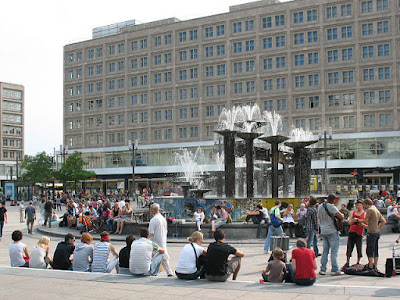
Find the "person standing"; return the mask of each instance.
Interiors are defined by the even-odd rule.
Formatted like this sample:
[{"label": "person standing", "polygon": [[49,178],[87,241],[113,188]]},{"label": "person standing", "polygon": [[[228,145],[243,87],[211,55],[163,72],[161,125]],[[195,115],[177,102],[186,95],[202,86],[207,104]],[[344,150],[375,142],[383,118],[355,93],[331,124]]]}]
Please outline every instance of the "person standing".
[{"label": "person standing", "polygon": [[269,253],[270,243],[271,238],[273,235],[277,235],[282,236],[283,234],[283,230],[281,224],[282,226],[283,219],[280,212],[281,202],[278,200],[276,200],[275,205],[270,211],[270,217],[271,223],[268,229],[268,234],[265,241],[264,249],[264,253],[267,254]]},{"label": "person standing", "polygon": [[29,205],[25,210],[25,215],[28,232],[30,234],[32,234],[33,226],[34,222],[36,218],[36,210],[34,206],[32,200],[31,202],[30,200]]},{"label": "person standing", "polygon": [[20,223],[24,223],[25,210],[24,201],[21,201],[19,204],[20,221]]},{"label": "person standing", "polygon": [[4,204],[0,202],[0,242],[2,238],[3,228],[5,223],[7,224],[8,221],[7,210],[4,205]]},{"label": "person standing", "polygon": [[168,229],[167,227],[167,223],[164,217],[160,213],[160,208],[159,204],[155,203],[150,206],[150,211],[153,216],[150,222],[149,226],[150,240],[160,246],[164,251],[163,260],[162,265],[167,273],[168,277],[172,277],[173,275],[172,271],[169,264],[169,256],[167,250],[167,233]]},{"label": "person standing", "polygon": [[318,237],[317,235],[319,227],[318,223],[317,208],[316,210],[317,199],[314,197],[310,197],[309,207],[308,208],[305,216],[304,217],[304,224],[306,233],[308,238],[307,241],[307,248],[311,250],[311,244],[313,244],[313,249],[316,257],[320,256],[318,246]]},{"label": "person standing", "polygon": [[362,256],[362,240],[364,233],[365,224],[361,222],[365,217],[365,213],[363,209],[363,202],[360,200],[356,202],[356,209],[350,214],[349,221],[350,226],[347,244],[347,249],[346,254],[347,258],[346,263],[343,267],[350,267],[350,258],[352,255],[352,253],[355,245],[356,246],[357,252],[357,264],[359,264]]},{"label": "person standing", "polygon": [[363,205],[366,210],[366,214],[364,219],[358,221],[367,225],[366,253],[368,258],[368,265],[369,269],[376,269],[379,257],[378,247],[379,249],[378,243],[380,236],[379,231],[386,223],[385,219],[377,208],[373,204],[372,200],[368,199],[363,200]]},{"label": "person standing", "polygon": [[331,194],[327,196],[327,201],[319,206],[318,211],[318,216],[320,225],[321,233],[321,237],[323,240],[323,252],[321,260],[321,266],[319,274],[324,276],[326,273],[329,253],[331,253],[332,276],[343,275],[344,273],[339,270],[338,261],[337,261],[339,246],[339,233],[335,225],[334,220],[334,216],[341,220],[345,219],[344,217],[333,204],[335,200],[335,196]]},{"label": "person standing", "polygon": [[49,228],[51,228],[51,221],[53,208],[53,204],[49,197],[44,205],[45,218],[44,219],[44,226],[46,227],[48,221],[49,225]]}]

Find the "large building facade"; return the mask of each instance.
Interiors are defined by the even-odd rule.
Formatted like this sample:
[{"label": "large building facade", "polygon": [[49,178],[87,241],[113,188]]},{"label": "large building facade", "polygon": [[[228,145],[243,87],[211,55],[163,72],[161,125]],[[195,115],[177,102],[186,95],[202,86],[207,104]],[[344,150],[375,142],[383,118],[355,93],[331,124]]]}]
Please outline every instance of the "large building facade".
[{"label": "large building facade", "polygon": [[17,162],[22,160],[24,155],[24,87],[20,85],[8,83],[0,82],[1,123],[0,121],[1,130],[0,133],[1,134],[0,155],[0,181],[16,179],[17,177]]},{"label": "large building facade", "polygon": [[[301,127],[316,133],[332,128],[333,138],[328,144],[336,148],[327,165],[334,173],[350,174],[349,169],[358,168],[371,176],[370,184],[397,184],[400,180],[397,171],[377,177],[378,168],[395,169],[400,165],[399,96],[400,2],[393,0],[314,1],[300,0],[282,3],[272,0],[265,0],[231,7],[228,13],[184,21],[174,18],[137,25],[133,22],[126,22],[108,35],[97,28],[93,39],[64,46],[64,142],[70,149],[83,152],[90,168],[110,184],[95,182],[87,183],[94,188],[112,188],[123,180],[127,187],[131,174],[131,152],[127,141],[139,140],[136,172],[139,184],[147,185],[151,182],[161,186],[165,175],[178,172],[179,168],[174,161],[174,152],[183,147],[192,148],[203,147],[207,163],[213,164],[212,154],[215,150],[214,133],[221,110],[237,105],[258,104],[261,109],[278,112],[283,118],[284,131],[292,126]],[[324,168],[323,159],[312,162],[314,170]]]}]

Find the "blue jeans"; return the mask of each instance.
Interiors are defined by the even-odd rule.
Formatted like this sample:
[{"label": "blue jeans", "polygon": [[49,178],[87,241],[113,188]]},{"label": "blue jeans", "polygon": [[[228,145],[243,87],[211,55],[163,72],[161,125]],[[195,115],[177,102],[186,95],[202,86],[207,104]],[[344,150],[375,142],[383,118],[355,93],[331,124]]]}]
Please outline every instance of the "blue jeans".
[{"label": "blue jeans", "polygon": [[296,279],[295,277],[296,273],[293,270],[292,263],[290,263],[288,267],[288,270],[292,280],[292,282],[298,285],[303,285],[307,286],[315,284],[316,278],[310,278]]},{"label": "blue jeans", "polygon": [[106,222],[108,227],[109,232],[114,231],[116,230],[114,230],[116,227],[116,222],[122,218],[116,218],[113,220],[112,221],[110,217]]},{"label": "blue jeans", "polygon": [[318,243],[317,231],[313,230],[310,230],[308,233],[307,248],[310,249],[311,249],[311,242],[313,245],[313,249],[316,256],[320,255],[319,254]]},{"label": "blue jeans", "polygon": [[323,253],[321,259],[321,268],[319,269],[323,272],[327,272],[327,268],[328,256],[331,249],[331,258],[332,272],[338,272],[339,270],[338,261],[337,261],[339,246],[339,232],[338,232],[327,235],[322,235],[321,233],[321,236],[323,240]]},{"label": "blue jeans", "polygon": [[276,236],[281,236],[283,235],[283,231],[281,226],[275,227],[271,224],[269,227],[268,232],[267,238],[266,238],[264,247],[264,251],[269,251],[270,245],[271,236],[275,235]]}]

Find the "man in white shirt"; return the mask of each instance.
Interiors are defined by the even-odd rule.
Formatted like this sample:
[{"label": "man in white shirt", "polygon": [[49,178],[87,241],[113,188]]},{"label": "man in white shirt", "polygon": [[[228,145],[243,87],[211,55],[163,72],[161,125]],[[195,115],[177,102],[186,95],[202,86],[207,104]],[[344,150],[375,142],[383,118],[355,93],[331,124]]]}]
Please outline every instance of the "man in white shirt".
[{"label": "man in white shirt", "polygon": [[172,270],[169,265],[169,256],[167,250],[167,223],[164,217],[160,213],[160,208],[159,204],[155,203],[150,206],[150,211],[153,216],[150,222],[149,226],[150,240],[154,242],[164,249],[164,253],[162,265],[166,272],[169,277],[173,276]]},{"label": "man in white shirt", "polygon": [[125,201],[123,197],[119,202],[119,208],[122,210],[125,206]]},{"label": "man in white shirt", "polygon": [[387,209],[387,220],[395,222],[395,227],[400,227],[400,214],[398,211],[398,209],[400,206],[395,204],[396,203],[392,203]]},{"label": "man in white shirt", "polygon": [[164,249],[160,248],[157,244],[149,240],[149,232],[147,228],[142,228],[140,232],[140,239],[133,242],[131,246],[129,265],[130,272],[136,275],[149,276],[155,276],[158,274],[163,258]]}]

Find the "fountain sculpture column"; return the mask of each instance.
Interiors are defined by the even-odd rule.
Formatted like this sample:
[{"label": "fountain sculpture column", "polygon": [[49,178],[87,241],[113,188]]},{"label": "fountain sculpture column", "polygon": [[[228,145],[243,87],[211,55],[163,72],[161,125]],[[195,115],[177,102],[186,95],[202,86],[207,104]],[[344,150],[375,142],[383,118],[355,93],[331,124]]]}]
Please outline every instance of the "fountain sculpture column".
[{"label": "fountain sculpture column", "polygon": [[283,142],[289,139],[288,137],[279,135],[278,135],[273,136],[261,137],[259,139],[271,144],[272,172],[271,180],[272,184],[272,198],[278,198],[279,179],[278,174],[279,152],[278,145]]},{"label": "fountain sculpture column", "polygon": [[234,153],[235,145],[235,136],[236,132],[229,130],[223,130],[219,131],[214,131],[224,137],[224,149],[225,171],[225,193],[226,197],[230,198],[234,198],[235,188],[235,157]]},{"label": "fountain sculpture column", "polygon": [[254,139],[258,138],[261,134],[257,133],[249,132],[239,132],[238,131],[237,136],[245,141],[246,147],[246,184],[247,188],[246,190],[247,194],[247,198],[253,198],[254,196],[254,153],[253,151]]}]

